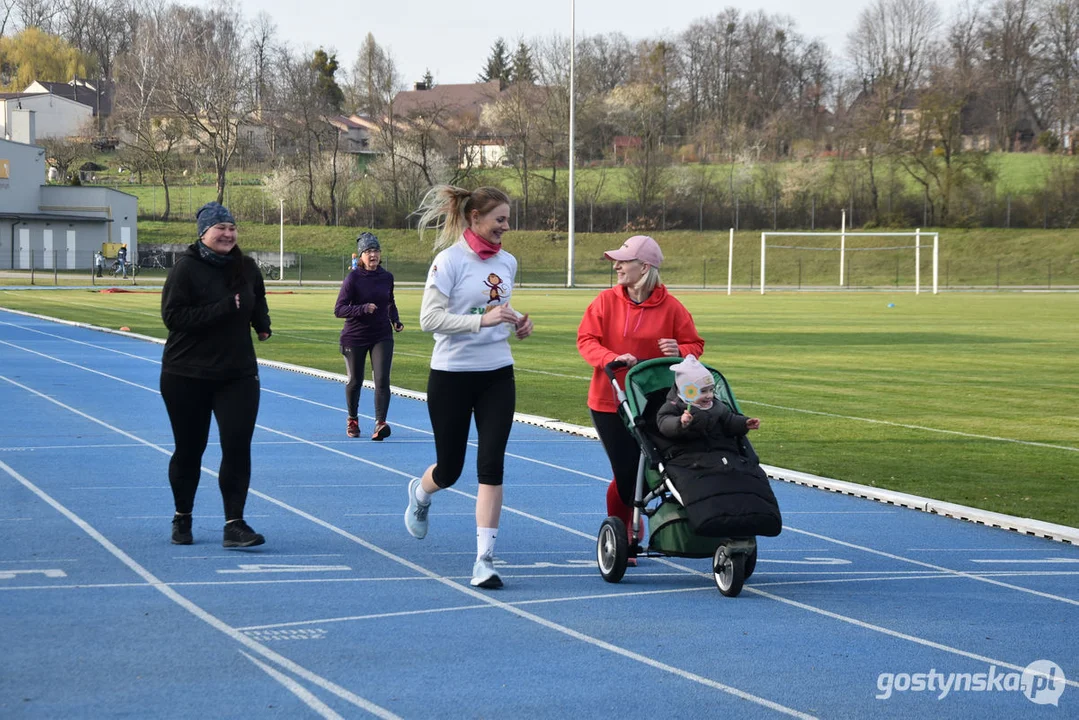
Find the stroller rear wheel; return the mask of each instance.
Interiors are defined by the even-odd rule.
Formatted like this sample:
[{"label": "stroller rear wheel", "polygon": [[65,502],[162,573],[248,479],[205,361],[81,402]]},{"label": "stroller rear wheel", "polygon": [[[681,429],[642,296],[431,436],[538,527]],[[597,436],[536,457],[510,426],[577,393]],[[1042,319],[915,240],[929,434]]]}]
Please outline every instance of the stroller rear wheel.
[{"label": "stroller rear wheel", "polygon": [[744,577],[747,579],[753,574],[757,561],[758,554],[756,545],[755,543],[752,551],[746,556],[745,563],[745,570]]},{"label": "stroller rear wheel", "polygon": [[747,555],[740,552],[730,552],[724,544],[717,549],[713,558],[713,573],[716,586],[723,595],[729,597],[735,597],[741,592],[746,575],[745,566]]},{"label": "stroller rear wheel", "polygon": [[624,577],[628,562],[628,544],[627,529],[623,521],[616,517],[608,517],[602,524],[597,537],[597,560],[600,572],[606,582],[617,583]]}]

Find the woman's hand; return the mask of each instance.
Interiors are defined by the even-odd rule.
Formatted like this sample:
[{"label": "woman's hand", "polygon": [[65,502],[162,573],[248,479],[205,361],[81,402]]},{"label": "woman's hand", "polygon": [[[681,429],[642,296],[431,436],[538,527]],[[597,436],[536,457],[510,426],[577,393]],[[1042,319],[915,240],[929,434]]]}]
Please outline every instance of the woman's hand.
[{"label": "woman's hand", "polygon": [[626,368],[632,367],[637,364],[638,360],[635,355],[628,353],[617,356],[614,361],[625,363]]},{"label": "woman's hand", "polygon": [[760,420],[756,418],[749,418],[747,421],[747,430],[754,430],[759,429],[760,425]]},{"label": "woman's hand", "polygon": [[516,312],[507,305],[499,305],[493,307],[481,317],[481,327],[492,327],[503,323],[510,324],[517,326],[518,320]]},{"label": "woman's hand", "polygon": [[516,334],[517,338],[522,340],[530,336],[533,331],[533,323],[526,312],[517,321]]},{"label": "woman's hand", "polygon": [[377,305],[373,303],[368,303],[361,306],[362,312],[366,314],[371,314],[375,313],[377,309]]},{"label": "woman's hand", "polygon": [[270,333],[266,332],[259,332],[257,335],[259,340],[261,341],[265,341],[266,340],[270,337]]},{"label": "woman's hand", "polygon": [[403,323],[402,323],[398,321],[392,325],[395,332],[399,332],[403,331],[404,327]]},{"label": "woman's hand", "polygon": [[676,357],[680,356],[677,340],[670,338],[662,338],[658,340],[658,346],[661,353],[667,357]]},{"label": "woman's hand", "polygon": [[241,304],[240,295],[239,293],[236,293],[234,297],[235,306],[238,310],[239,309]]}]

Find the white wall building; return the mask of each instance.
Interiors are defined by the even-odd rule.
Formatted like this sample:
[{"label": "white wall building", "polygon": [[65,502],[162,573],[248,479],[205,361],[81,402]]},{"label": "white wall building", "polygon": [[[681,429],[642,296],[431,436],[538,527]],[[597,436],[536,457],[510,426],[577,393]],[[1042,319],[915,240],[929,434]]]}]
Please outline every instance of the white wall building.
[{"label": "white wall building", "polygon": [[11,140],[17,138],[13,135],[12,126],[14,113],[23,110],[35,112],[36,138],[60,138],[83,135],[91,126],[94,111],[90,106],[52,94],[0,93],[0,138]]},{"label": "white wall building", "polygon": [[[105,248],[107,244],[127,244],[129,261],[136,262],[138,254],[137,221],[137,197],[105,187],[45,186],[46,170],[45,149],[34,144],[0,139],[0,269],[50,269],[91,271],[94,252]],[[29,115],[28,128],[31,139],[34,131],[33,113],[16,114],[16,127],[22,115]]]}]

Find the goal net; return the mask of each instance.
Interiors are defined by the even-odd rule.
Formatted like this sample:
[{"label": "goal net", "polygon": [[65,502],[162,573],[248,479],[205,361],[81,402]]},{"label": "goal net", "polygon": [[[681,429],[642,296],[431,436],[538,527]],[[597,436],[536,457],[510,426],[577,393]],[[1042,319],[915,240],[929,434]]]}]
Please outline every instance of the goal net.
[{"label": "goal net", "polygon": [[761,234],[760,291],[763,295],[767,289],[895,288],[900,289],[912,288],[915,294],[921,294],[923,262],[931,273],[932,294],[937,294],[939,270],[939,233],[916,230],[911,232],[765,232]]}]

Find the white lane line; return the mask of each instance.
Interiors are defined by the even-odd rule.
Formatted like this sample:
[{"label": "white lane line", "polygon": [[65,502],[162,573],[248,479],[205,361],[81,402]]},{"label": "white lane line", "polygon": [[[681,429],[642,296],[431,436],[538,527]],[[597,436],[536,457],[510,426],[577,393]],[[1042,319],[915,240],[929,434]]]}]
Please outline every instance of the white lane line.
[{"label": "white lane line", "polygon": [[[593,637],[520,609],[444,577],[310,514],[259,491],[251,489],[250,493],[324,528],[454,590],[582,642],[645,665],[788,715],[809,720],[813,716],[764,698]],[[161,591],[185,603],[185,607],[222,631],[235,636],[268,659],[354,703],[367,701],[295,664],[233,629],[188,601],[170,588],[154,578]],[[0,375],[3,380],[86,419],[131,439],[157,449],[163,454],[170,455],[167,450],[4,376]],[[323,446],[327,451],[349,457],[406,477],[412,477],[406,473]],[[591,535],[518,511],[522,516],[593,539]],[[364,708],[381,717],[397,717],[382,708],[368,703],[374,709]],[[122,553],[104,537],[97,534],[102,542]],[[147,577],[154,577],[129,558],[132,564],[145,572]],[[201,469],[216,478],[216,473],[206,468]],[[0,460],[0,467],[9,467]],[[466,493],[459,493],[474,498]]]},{"label": "white lane line", "polygon": [[579,641],[692,682],[721,691],[739,698],[794,717],[809,718],[813,716],[689,671],[679,668],[586,634],[521,609],[451,580],[403,557],[399,556],[300,509],[257,491],[252,492],[267,501],[308,520],[377,554],[411,569],[416,572],[439,582],[456,591]]},{"label": "white lane line", "polygon": [[343,718],[304,687],[290,677],[245,652],[241,651],[244,656],[295,695],[306,705],[312,709],[322,717],[328,720],[344,720]]},{"label": "white lane line", "polygon": [[[608,483],[611,479],[551,463],[506,451],[505,455],[512,458],[584,477],[601,482]],[[263,389],[263,391],[283,398],[331,410],[336,413],[340,413],[340,408],[335,405],[331,405],[292,394],[271,390]],[[394,423],[394,427],[400,427],[425,436],[433,436],[432,430]],[[469,446],[476,448],[476,443],[468,442]],[[298,440],[299,443],[305,440]]]},{"label": "white lane line", "polygon": [[784,511],[782,515],[861,515],[884,514],[896,514],[897,510],[872,510],[870,511]]},{"label": "white lane line", "polygon": [[996,565],[1001,564],[1021,564],[1025,565],[1032,564],[1049,564],[1072,563],[1079,563],[1079,557],[1074,558],[1055,558],[1033,559],[1029,558],[1025,559],[970,559],[969,562],[976,563],[992,564]]},{"label": "white lane line", "polygon": [[1044,548],[908,548],[907,552],[944,552],[948,553],[971,552],[997,552],[1006,553],[1015,552],[1019,553],[1024,552],[1036,552],[1038,553],[1045,552]]},{"label": "white lane line", "polygon": [[[892,571],[847,573],[866,577],[825,577],[844,573],[765,572],[756,571],[753,578],[809,576],[807,580],[754,583],[754,587],[802,584],[810,584],[866,580],[873,581],[933,579],[959,579],[950,573],[937,573],[922,571]],[[428,583],[433,581],[426,577],[396,577],[272,579],[237,581],[175,581],[167,583],[170,587],[215,587],[255,585],[342,584],[386,583],[391,582]],[[0,592],[20,592],[125,588],[132,589],[145,589],[150,587],[143,583],[78,583],[64,585],[52,584],[46,585],[0,586]],[[1079,572],[1069,571],[991,571],[977,574],[982,577],[1078,577]],[[595,570],[570,573],[502,574],[505,579],[537,579],[594,578]],[[633,578],[685,578],[687,573],[685,569],[674,568],[669,572],[635,572]],[[447,579],[464,582],[470,580],[470,576],[446,575]],[[687,588],[683,590],[712,590],[712,586]],[[680,592],[684,589],[677,589],[645,592]]]},{"label": "white lane line", "polygon": [[923,567],[933,570],[951,573],[961,577],[965,577],[1005,588],[1072,605],[1079,606],[1079,600],[1006,583],[979,576],[972,573],[953,569],[929,563],[844,541],[824,535],[786,526],[783,530],[788,530],[799,534],[890,559]]},{"label": "white lane line", "polygon": [[[243,634],[174,590],[141,565],[80,517],[53,498],[1,460],[0,469],[71,521],[148,584],[167,598],[210,626],[268,660],[313,683],[377,717],[395,720],[399,717],[385,709],[314,673]],[[0,375],[5,380],[88,419],[95,420],[89,416],[31,389]],[[137,439],[118,428],[112,428],[103,422],[94,420],[118,433]]]},{"label": "white lane line", "polygon": [[[327,618],[236,628],[244,631],[270,629],[332,623],[380,619],[483,609],[495,609],[488,604],[468,605],[440,608]],[[649,591],[641,591],[610,593],[527,600],[507,603],[515,607],[533,605],[614,599],[635,598],[647,596],[702,592],[706,590],[710,592],[711,588],[694,587]]]},{"label": "white lane line", "polygon": [[796,408],[749,400],[739,399],[739,403],[751,404],[778,409],[795,412],[895,427],[971,438],[975,439],[1010,443],[1028,446],[1061,450],[1073,452],[1079,452],[1079,447],[1061,445],[979,434],[890,421],[851,416],[827,412]]},{"label": "white lane line", "polygon": [[[412,479],[415,475],[389,466],[374,462],[320,443],[261,425],[256,425],[261,429],[322,450],[337,455],[357,461],[405,478]],[[502,512],[514,514],[557,529],[594,541],[595,536],[552,521],[508,506],[503,506]],[[476,495],[451,487],[444,491],[475,500]],[[265,496],[257,491],[253,490],[251,492],[268,500],[270,496]]]},{"label": "white lane line", "polygon": [[[749,586],[745,586],[742,591],[748,591],[763,597],[845,623],[944,652],[976,660],[989,665],[999,665],[1023,673],[1027,667],[1006,662],[1002,660],[963,650],[947,645],[904,633],[829,611],[794,600],[786,598]],[[1079,682],[1072,680],[1065,680],[1066,683],[1075,687],[1079,687]]]}]

